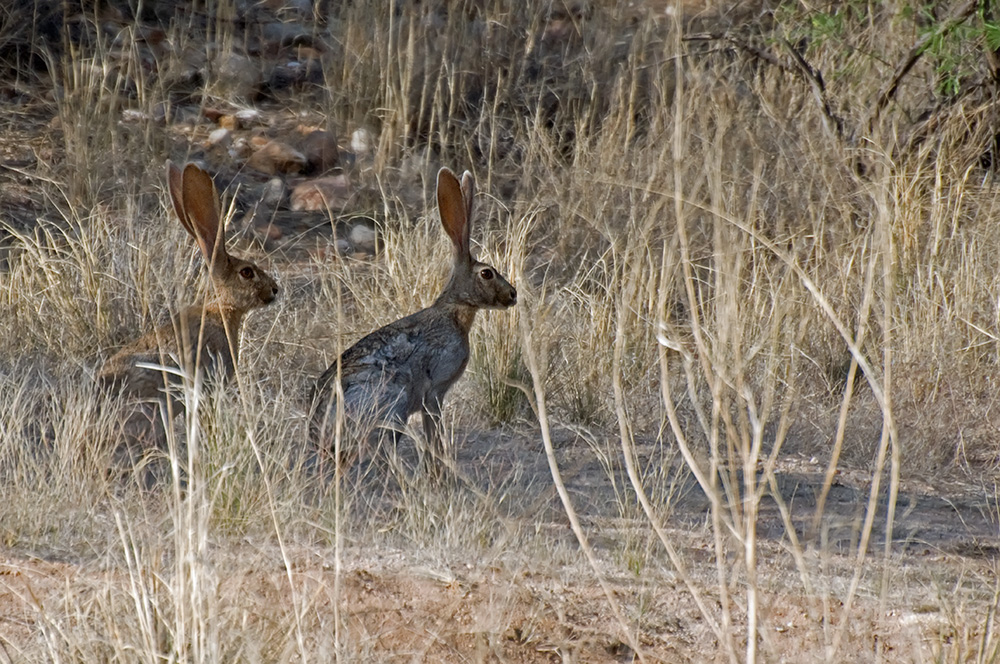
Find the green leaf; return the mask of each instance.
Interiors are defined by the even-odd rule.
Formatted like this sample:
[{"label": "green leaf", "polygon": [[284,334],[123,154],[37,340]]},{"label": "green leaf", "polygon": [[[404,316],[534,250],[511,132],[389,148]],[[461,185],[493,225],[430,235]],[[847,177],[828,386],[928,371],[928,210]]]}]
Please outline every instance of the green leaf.
[{"label": "green leaf", "polygon": [[984,22],[984,34],[987,46],[992,51],[1000,50],[1000,25],[994,23]]}]

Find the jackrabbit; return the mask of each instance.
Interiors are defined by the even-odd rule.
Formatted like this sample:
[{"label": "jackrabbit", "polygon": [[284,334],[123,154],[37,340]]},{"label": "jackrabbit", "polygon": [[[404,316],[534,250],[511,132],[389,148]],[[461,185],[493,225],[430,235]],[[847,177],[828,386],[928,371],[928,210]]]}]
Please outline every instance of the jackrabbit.
[{"label": "jackrabbit", "polygon": [[[151,406],[168,403],[164,400],[169,384],[180,383],[179,377],[154,368],[138,365],[176,366],[189,371],[196,369],[228,379],[234,372],[238,357],[240,328],[247,311],[270,304],[279,292],[274,279],[253,263],[230,255],[226,249],[220,217],[219,198],[211,176],[195,164],[189,162],[182,170],[168,160],[166,164],[168,189],[178,220],[198,244],[208,266],[215,289],[215,300],[182,310],[175,322],[164,324],[124,347],[104,364],[98,375],[98,381],[102,386],[126,395],[145,405],[145,428],[157,428],[158,415]],[[178,400],[170,399],[175,415],[184,408]],[[138,423],[129,421],[134,428]]]},{"label": "jackrabbit", "polygon": [[321,455],[331,453],[338,407],[336,381],[339,375],[345,413],[350,435],[363,437],[381,425],[397,430],[419,409],[422,413],[424,433],[431,456],[443,459],[444,449],[438,428],[444,395],[466,368],[470,353],[469,334],[478,309],[502,309],[516,305],[517,291],[496,269],[474,259],[470,251],[470,241],[475,183],[472,175],[467,170],[460,181],[451,170],[442,167],[437,176],[437,197],[442,224],[453,245],[453,266],[449,282],[431,306],[370,333],[344,352],[319,379],[316,389],[310,428],[312,438]]}]

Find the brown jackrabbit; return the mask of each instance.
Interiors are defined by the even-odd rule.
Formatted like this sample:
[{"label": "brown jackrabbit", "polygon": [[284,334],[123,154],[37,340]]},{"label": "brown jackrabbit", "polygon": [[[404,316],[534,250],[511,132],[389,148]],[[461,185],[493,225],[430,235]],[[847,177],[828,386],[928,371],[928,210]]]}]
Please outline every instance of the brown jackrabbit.
[{"label": "brown jackrabbit", "polygon": [[[155,329],[124,347],[107,361],[98,374],[99,384],[147,404],[163,403],[168,381],[176,385],[180,377],[149,366],[179,366],[188,372],[196,369],[230,378],[237,362],[240,327],[247,311],[270,304],[279,292],[274,280],[254,263],[230,255],[225,248],[218,195],[211,176],[192,162],[182,169],[166,161],[168,188],[175,212],[182,225],[196,240],[208,265],[215,288],[215,301],[189,307],[178,314],[177,324],[169,323]],[[158,429],[156,408],[145,407],[146,428]],[[174,398],[171,402],[176,414],[183,408],[181,403]]]},{"label": "brown jackrabbit", "polygon": [[431,306],[370,333],[344,352],[318,380],[310,430],[320,454],[331,452],[337,410],[336,381],[338,374],[344,399],[343,408],[352,436],[363,435],[379,426],[400,427],[418,410],[422,411],[424,432],[432,455],[442,459],[444,450],[438,429],[442,403],[447,391],[465,370],[470,354],[469,334],[478,309],[505,309],[516,304],[516,290],[495,268],[475,260],[469,252],[475,182],[471,173],[465,172],[460,183],[452,171],[442,167],[437,177],[437,197],[442,224],[454,247],[452,274],[445,288]]}]

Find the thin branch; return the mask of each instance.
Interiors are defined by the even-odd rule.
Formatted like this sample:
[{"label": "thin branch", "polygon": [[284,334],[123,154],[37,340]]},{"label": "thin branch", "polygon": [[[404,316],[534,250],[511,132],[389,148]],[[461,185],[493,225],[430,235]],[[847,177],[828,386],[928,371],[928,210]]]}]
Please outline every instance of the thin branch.
[{"label": "thin branch", "polygon": [[844,139],[844,120],[834,113],[827,97],[825,85],[821,72],[813,67],[784,39],[782,41],[792,55],[795,65],[789,64],[772,53],[751,43],[737,35],[726,32],[712,32],[688,35],[683,38],[684,41],[723,41],[784,72],[805,78],[812,90],[817,103],[823,112],[825,129],[841,143]]},{"label": "thin branch", "polygon": [[782,37],[782,42],[791,54],[800,72],[809,82],[815,98],[823,113],[824,119],[824,126],[828,132],[836,137],[841,143],[844,139],[844,122],[842,118],[834,113],[827,97],[825,85],[821,72],[810,65],[794,47]]},{"label": "thin branch", "polygon": [[869,133],[871,133],[882,112],[895,95],[903,77],[911,70],[932,40],[943,34],[948,32],[968,19],[975,11],[979,4],[979,0],[968,0],[958,7],[950,18],[942,22],[937,29],[922,36],[911,48],[906,57],[902,59],[897,66],[891,79],[879,92],[873,112],[866,126]]},{"label": "thin branch", "polygon": [[764,62],[789,73],[795,73],[795,68],[789,65],[768,51],[763,49],[736,35],[726,32],[712,32],[708,33],[698,33],[684,36],[681,41],[725,41],[738,49],[746,52]]}]

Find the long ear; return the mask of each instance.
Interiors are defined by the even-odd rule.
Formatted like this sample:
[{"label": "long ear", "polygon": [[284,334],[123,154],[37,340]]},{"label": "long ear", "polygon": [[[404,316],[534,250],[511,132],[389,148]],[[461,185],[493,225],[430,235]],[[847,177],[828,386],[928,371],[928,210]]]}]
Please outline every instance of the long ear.
[{"label": "long ear", "polygon": [[168,159],[166,163],[168,192],[171,198],[174,210],[179,220],[184,227],[193,237],[197,237],[185,212],[184,208],[181,170]]},{"label": "long ear", "polygon": [[454,173],[447,168],[443,168],[438,172],[437,187],[437,194],[439,210],[443,226],[454,246],[456,262],[471,260],[469,245],[469,226],[471,202],[465,199],[463,188]]},{"label": "long ear", "polygon": [[227,257],[224,242],[221,237],[220,210],[219,198],[212,179],[209,174],[193,163],[189,163],[185,166],[182,176],[182,198],[183,208],[188,220],[187,226],[190,233],[195,237],[208,263],[212,266],[216,259]]},{"label": "long ear", "polygon": [[463,174],[461,184],[462,191],[465,204],[467,223],[471,229],[471,221],[473,218],[473,205],[475,194],[475,181],[473,176],[470,171],[466,170]]}]

